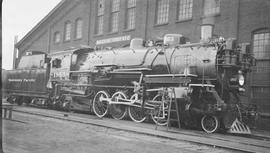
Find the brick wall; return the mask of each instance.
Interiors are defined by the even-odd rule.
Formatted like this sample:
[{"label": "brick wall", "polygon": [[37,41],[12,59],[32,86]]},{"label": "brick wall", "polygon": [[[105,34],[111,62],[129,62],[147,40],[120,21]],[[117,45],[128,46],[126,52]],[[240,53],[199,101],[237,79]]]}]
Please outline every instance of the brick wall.
[{"label": "brick wall", "polygon": [[[136,24],[134,30],[125,30],[126,10],[126,0],[120,0],[121,3],[120,8],[119,31],[114,33],[109,33],[110,17],[110,0],[105,0],[104,29],[104,33],[101,35],[95,35],[96,7],[96,0],[80,0],[76,1],[72,0],[68,0],[33,32],[18,46],[21,54],[29,50],[35,50],[53,52],[67,49],[73,47],[79,47],[82,45],[88,45],[92,47],[96,46],[96,41],[99,40],[124,36],[130,36],[130,38],[140,37],[146,39],[162,39],[163,35],[169,33],[176,33],[184,35],[191,42],[196,42],[200,41],[201,29],[201,25],[206,24],[212,24],[214,28],[213,34],[217,36],[222,36],[226,38],[237,38],[239,43],[248,43],[252,44],[252,31],[262,28],[270,28],[270,0],[221,0],[220,14],[218,14],[212,17],[203,17],[203,0],[193,0],[192,18],[190,20],[182,21],[177,21],[177,10],[178,0],[170,0],[169,20],[168,24],[160,25],[155,25],[156,0],[137,0],[136,9]],[[269,96],[260,97],[264,99],[256,100],[252,95],[253,88],[248,88],[249,94],[252,97],[245,97],[250,101],[254,101],[255,104],[259,104],[260,108],[264,108],[270,113]],[[83,35],[82,39],[76,40],[74,38],[74,26],[75,20],[79,17],[83,20]],[[263,82],[262,84],[270,86],[269,80],[270,79],[262,75],[270,75],[267,70],[266,74],[256,73],[257,79],[253,77],[255,72],[250,75],[249,78],[252,82],[248,83],[252,86],[254,82]],[[64,24],[67,20],[71,21],[72,25],[71,40],[67,42],[63,42]],[[119,42],[103,44],[102,46],[107,46],[118,47],[129,43],[129,41],[119,41]],[[61,41],[58,45],[53,42],[53,33],[59,31],[61,35]],[[263,65],[269,65],[269,60],[264,61],[262,61],[268,63]],[[259,80],[261,75],[264,79]],[[265,94],[269,95],[270,93]]]},{"label": "brick wall", "polygon": [[[260,29],[264,29],[268,28],[270,30],[270,0],[259,0],[255,1],[251,0],[246,0],[244,1],[240,1],[239,18],[239,28],[238,37],[240,43],[247,43],[251,44],[251,52],[253,51],[252,48],[253,44],[252,43],[252,36],[253,32]],[[249,92],[250,98],[249,96],[249,101],[257,105],[258,107],[258,111],[264,116],[270,116],[270,102],[269,104],[270,99],[269,94],[270,96],[270,58],[262,60],[257,59],[257,66],[254,67],[252,72],[249,77],[249,83],[250,87]],[[261,67],[264,67],[262,72]]]}]

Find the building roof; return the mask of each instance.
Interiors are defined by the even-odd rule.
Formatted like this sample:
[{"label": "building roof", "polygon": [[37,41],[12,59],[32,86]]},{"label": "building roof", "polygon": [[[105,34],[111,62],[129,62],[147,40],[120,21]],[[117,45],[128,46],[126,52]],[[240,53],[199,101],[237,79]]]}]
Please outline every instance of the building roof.
[{"label": "building roof", "polygon": [[64,3],[68,1],[69,0],[61,0],[46,16],[36,25],[19,41],[16,45],[16,47],[20,46],[25,40],[27,37],[28,37],[34,32],[43,24],[54,14],[54,11],[55,13],[57,9],[58,10]]}]

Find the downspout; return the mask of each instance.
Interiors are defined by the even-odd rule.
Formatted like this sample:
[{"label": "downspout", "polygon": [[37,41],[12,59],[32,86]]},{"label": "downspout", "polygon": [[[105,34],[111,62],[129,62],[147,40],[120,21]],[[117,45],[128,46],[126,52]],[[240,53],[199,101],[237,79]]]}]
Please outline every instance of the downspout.
[{"label": "downspout", "polygon": [[149,0],[146,0],[146,18],[145,25],[145,29],[144,33],[145,31],[144,36],[144,40],[148,39],[147,38],[147,30],[148,22],[148,18],[149,4]]},{"label": "downspout", "polygon": [[236,39],[238,43],[239,43],[238,39],[239,41],[239,25],[240,21],[239,23],[240,13],[240,0],[238,0],[237,11],[237,16],[236,21],[237,19],[236,24]]},{"label": "downspout", "polygon": [[[92,11],[91,6],[92,6],[91,3],[92,2],[94,1],[89,1],[89,14],[88,12],[89,16],[88,29],[87,43],[88,46],[90,46],[90,40],[91,26],[91,18],[92,13],[91,9]],[[95,21],[95,16],[94,19]]]},{"label": "downspout", "polygon": [[51,50],[50,51],[51,45],[51,33],[52,25],[50,25],[48,31],[48,36],[47,49],[48,54],[49,54]]},{"label": "downspout", "polygon": [[17,45],[18,41],[18,37],[17,34],[14,38],[14,44],[13,57],[13,62],[12,69],[16,69],[16,64],[17,66],[16,62],[17,64],[18,49],[16,45]]}]

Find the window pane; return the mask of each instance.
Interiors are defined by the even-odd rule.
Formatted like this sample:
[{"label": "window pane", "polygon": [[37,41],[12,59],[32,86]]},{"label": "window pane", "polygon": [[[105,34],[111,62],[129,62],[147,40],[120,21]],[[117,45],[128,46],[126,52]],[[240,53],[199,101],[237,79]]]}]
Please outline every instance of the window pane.
[{"label": "window pane", "polygon": [[258,52],[259,48],[258,50],[258,46],[254,46],[253,50],[255,54],[255,52]]},{"label": "window pane", "polygon": [[120,0],[112,0],[112,12],[119,11],[120,5]]},{"label": "window pane", "polygon": [[55,32],[54,37],[54,41],[55,43],[59,43],[61,38],[61,36],[59,32]]},{"label": "window pane", "polygon": [[263,46],[264,43],[262,38],[261,40],[260,38],[259,42],[259,46]]},{"label": "window pane", "polygon": [[254,36],[254,40],[257,40],[258,38],[258,34],[255,34]]},{"label": "window pane", "polygon": [[118,30],[119,14],[120,4],[120,0],[112,0],[111,7],[112,10],[111,15],[111,26],[110,31],[113,32],[117,32]]},{"label": "window pane", "polygon": [[267,46],[269,46],[270,44],[270,38],[266,39],[265,40],[264,45]]},{"label": "window pane", "polygon": [[201,39],[203,39],[204,40],[212,37],[213,26],[209,25],[205,25],[201,26]]},{"label": "window pane", "polygon": [[137,9],[133,8],[129,8],[128,10],[127,17],[127,29],[134,29],[135,27],[135,12],[136,14],[135,10]]},{"label": "window pane", "polygon": [[128,5],[127,6],[128,8],[133,7],[137,6],[136,5],[136,0],[128,0]]},{"label": "window pane", "polygon": [[257,59],[264,58],[269,58],[270,56],[270,47],[269,49],[270,43],[270,39],[269,35],[270,33],[268,32],[266,33],[261,33],[257,34],[259,33],[253,35],[254,40],[253,41],[253,51],[255,58],[259,58]]},{"label": "window pane", "polygon": [[96,32],[94,33],[98,34],[102,34],[103,32],[103,22],[104,10],[105,6],[104,4],[104,0],[97,0],[97,11],[96,26]]},{"label": "window pane", "polygon": [[111,26],[111,32],[117,32],[118,30],[118,24],[119,16],[119,12],[115,12],[117,13],[112,13],[112,20],[111,24],[112,28]]},{"label": "window pane", "polygon": [[266,33],[265,35],[265,39],[268,39],[268,41],[270,37],[270,33]]},{"label": "window pane", "polygon": [[125,26],[127,30],[128,29],[134,29],[135,27],[136,10],[136,0],[128,0],[127,3],[127,14],[126,18],[127,17]]},{"label": "window pane", "polygon": [[104,0],[98,0],[98,4],[97,8],[98,12],[97,15],[103,15],[104,13]]},{"label": "window pane", "polygon": [[77,19],[76,22],[76,27],[75,38],[77,39],[82,38],[82,20],[81,19]]},{"label": "window pane", "polygon": [[178,16],[178,20],[183,20],[188,19],[192,17],[192,10],[193,4],[193,0],[179,0],[179,4],[178,9],[179,7]]},{"label": "window pane", "polygon": [[259,41],[254,41],[254,47],[259,45]]},{"label": "window pane", "polygon": [[156,23],[159,24],[167,23],[168,22],[169,8],[169,0],[158,0],[157,3],[157,18]]},{"label": "window pane", "polygon": [[259,36],[260,41],[262,39],[264,39],[264,34],[258,34]]},{"label": "window pane", "polygon": [[69,22],[68,21],[65,25],[65,41],[72,39],[71,38],[71,23]]},{"label": "window pane", "polygon": [[98,19],[97,23],[98,22],[97,30],[97,34],[102,34],[103,32],[103,16],[99,16]]}]

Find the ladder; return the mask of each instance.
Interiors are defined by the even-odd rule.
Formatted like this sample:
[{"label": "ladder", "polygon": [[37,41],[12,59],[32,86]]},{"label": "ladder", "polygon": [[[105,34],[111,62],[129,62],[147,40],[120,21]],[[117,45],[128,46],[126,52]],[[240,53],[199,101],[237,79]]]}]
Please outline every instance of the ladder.
[{"label": "ladder", "polygon": [[[168,111],[167,126],[167,132],[168,130],[171,126],[172,121],[173,122],[176,122],[179,129],[180,127],[181,129],[180,119],[178,106],[176,98],[176,94],[174,88],[172,88],[171,100],[170,101]],[[174,114],[176,115],[176,118],[172,118],[173,113]]]},{"label": "ladder", "polygon": [[[179,115],[177,102],[176,100],[176,96],[174,88],[170,88],[170,91],[168,91],[170,96],[167,112],[167,118],[166,120],[167,132],[168,130],[171,126],[172,121],[173,122],[176,122],[178,126],[178,128],[181,128],[180,123],[180,119]],[[157,123],[155,129],[157,130],[158,125]],[[158,113],[159,114],[161,113],[161,109]],[[176,118],[172,118],[173,115],[174,117],[174,114]],[[162,120],[160,119],[158,118],[158,120]]]}]

